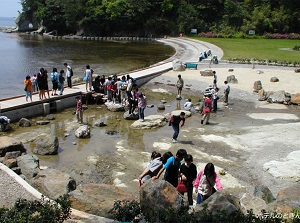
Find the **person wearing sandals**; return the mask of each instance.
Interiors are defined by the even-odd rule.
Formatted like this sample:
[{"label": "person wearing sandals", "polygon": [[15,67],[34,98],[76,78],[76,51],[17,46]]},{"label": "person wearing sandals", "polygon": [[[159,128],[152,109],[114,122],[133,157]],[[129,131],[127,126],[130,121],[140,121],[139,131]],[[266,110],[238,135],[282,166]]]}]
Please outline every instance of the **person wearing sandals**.
[{"label": "person wearing sandals", "polygon": [[197,196],[197,205],[201,203],[209,197],[215,192],[223,189],[223,188],[216,172],[215,171],[214,165],[211,163],[207,163],[204,169],[199,172],[194,182],[195,192],[198,193]]}]

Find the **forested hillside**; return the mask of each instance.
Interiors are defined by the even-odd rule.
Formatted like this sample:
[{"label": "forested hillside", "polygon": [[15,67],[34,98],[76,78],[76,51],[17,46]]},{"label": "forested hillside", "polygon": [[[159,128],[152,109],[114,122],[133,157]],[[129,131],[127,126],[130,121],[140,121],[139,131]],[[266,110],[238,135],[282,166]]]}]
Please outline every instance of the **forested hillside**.
[{"label": "forested hillside", "polygon": [[32,18],[33,16],[38,20],[40,24],[46,27],[48,31],[57,30],[59,35],[80,32],[86,35],[111,36],[151,36],[155,37],[165,35],[177,35],[181,32],[186,34],[190,33],[191,29],[197,29],[198,32],[208,32],[228,34],[241,33],[246,33],[250,30],[255,30],[256,34],[260,35],[266,32],[271,33],[297,33],[300,29],[300,7],[299,0],[20,0],[23,7],[22,18]]}]

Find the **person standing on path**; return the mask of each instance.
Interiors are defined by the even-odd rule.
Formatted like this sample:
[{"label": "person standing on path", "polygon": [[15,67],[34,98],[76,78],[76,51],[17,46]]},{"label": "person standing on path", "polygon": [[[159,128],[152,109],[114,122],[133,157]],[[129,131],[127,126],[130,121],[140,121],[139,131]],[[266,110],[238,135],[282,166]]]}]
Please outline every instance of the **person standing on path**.
[{"label": "person standing on path", "polygon": [[213,88],[216,89],[217,87],[217,79],[218,81],[216,71],[213,71]]},{"label": "person standing on path", "polygon": [[215,112],[217,111],[217,102],[219,99],[218,93],[219,89],[220,88],[214,88],[212,91],[212,103],[213,103],[212,107],[212,111]]},{"label": "person standing on path", "polygon": [[31,79],[29,75],[27,75],[24,81],[25,88],[24,89],[26,93],[26,102],[28,102],[28,97],[29,97],[32,103],[32,83]]},{"label": "person standing on path", "polygon": [[86,92],[91,91],[92,91],[92,72],[93,74],[91,67],[90,69],[90,65],[86,65],[85,75],[86,91]]},{"label": "person standing on path", "polygon": [[228,104],[228,96],[230,92],[230,87],[227,81],[224,81],[225,86],[224,89],[224,105],[227,106]]},{"label": "person standing on path", "polygon": [[38,90],[37,76],[35,73],[31,79],[32,85],[32,92],[37,92]]},{"label": "person standing on path", "polygon": [[76,113],[77,122],[81,124],[83,121],[83,111],[82,102],[79,96],[77,96],[76,99],[76,108],[75,115]]},{"label": "person standing on path", "polygon": [[52,81],[52,91],[51,96],[57,95],[56,90],[57,92],[58,86],[58,77],[57,68],[53,68],[53,70],[50,76],[50,80]]},{"label": "person standing on path", "polygon": [[37,80],[39,91],[39,99],[42,100],[46,98],[44,98],[45,94],[45,75],[44,68],[40,68],[40,72],[37,75]]},{"label": "person standing on path", "polygon": [[179,133],[179,128],[180,122],[182,122],[181,127],[183,127],[185,123],[185,112],[181,112],[180,115],[171,115],[169,123],[169,126],[173,126],[172,127],[174,131],[172,139],[172,142],[175,143],[177,142],[177,140]]},{"label": "person standing on path", "polygon": [[176,188],[178,184],[179,171],[181,164],[181,162],[183,159],[187,154],[186,150],[184,149],[179,149],[176,154],[175,156],[171,156],[163,166],[163,168],[161,168],[157,175],[152,177],[152,180],[158,179],[165,169],[166,171],[164,176],[164,180],[168,182],[174,186]]},{"label": "person standing on path", "polygon": [[58,89],[60,89],[60,91],[59,95],[63,95],[64,87],[64,83],[65,79],[63,75],[64,74],[64,70],[60,70],[60,72],[58,76]]},{"label": "person standing on path", "polygon": [[45,81],[44,85],[45,84],[44,90],[45,88],[44,95],[45,100],[46,98],[46,93],[47,91],[48,98],[49,100],[50,96],[48,82],[48,71],[46,70],[44,70],[44,75]]},{"label": "person standing on path", "polygon": [[72,80],[71,80],[73,73],[72,75],[72,70],[71,66],[66,63],[64,63],[64,67],[66,68],[66,72],[65,72],[66,74],[67,84],[69,88],[72,88]]},{"label": "person standing on path", "polygon": [[178,76],[177,84],[176,87],[177,85],[178,94],[177,98],[180,99],[182,99],[181,94],[184,84],[184,80],[182,79],[180,73]]}]

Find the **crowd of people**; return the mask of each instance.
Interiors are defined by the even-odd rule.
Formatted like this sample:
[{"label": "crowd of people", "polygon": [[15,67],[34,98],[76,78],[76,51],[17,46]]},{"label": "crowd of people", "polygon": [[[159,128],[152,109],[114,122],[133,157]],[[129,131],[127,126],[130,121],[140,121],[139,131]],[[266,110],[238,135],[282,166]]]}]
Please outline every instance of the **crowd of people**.
[{"label": "crowd of people", "polygon": [[[147,182],[149,180],[154,180],[159,179],[161,175],[165,172],[163,179],[168,182],[176,188],[182,195],[187,194],[188,200],[189,205],[193,205],[193,193],[195,192],[197,194],[196,201],[196,205],[200,204],[209,197],[216,191],[223,189],[222,185],[215,170],[215,166],[211,163],[207,163],[203,169],[197,172],[197,168],[193,161],[193,156],[187,153],[186,149],[179,149],[174,156],[170,151],[166,152],[162,155],[156,151],[152,152],[151,157],[151,161],[147,165],[147,166],[140,176],[138,177],[139,185],[140,186]],[[185,190],[179,189],[179,184],[184,183]],[[184,163],[181,162],[184,160]]]},{"label": "crowd of people", "polygon": [[40,68],[39,72],[31,77],[27,75],[24,81],[24,85],[25,85],[24,91],[26,92],[26,96],[25,96],[27,103],[29,98],[32,103],[32,93],[37,92],[38,92],[39,97],[40,101],[45,99],[50,98],[50,90],[51,92],[51,96],[56,96],[57,95],[57,90],[59,90],[59,94],[59,95],[63,95],[64,87],[64,83],[67,78],[67,84],[69,88],[72,88],[72,82],[71,77],[73,76],[73,72],[71,66],[66,63],[63,64],[66,70],[62,69],[58,72],[57,68],[54,67],[50,75],[50,80],[52,83],[52,92],[49,86],[49,77],[48,72],[45,68]]},{"label": "crowd of people", "polygon": [[[207,88],[205,89],[203,97],[203,107],[202,111],[201,124],[209,124],[210,113],[213,112],[217,112],[218,106],[217,107],[219,98],[220,99],[219,95],[219,91],[220,89],[217,84],[218,78],[216,72],[217,71],[213,71],[213,84],[209,84]],[[178,75],[177,86],[178,95],[177,95],[176,99],[181,100],[181,92],[184,84],[184,80],[182,79],[181,75]],[[230,85],[229,87],[228,81],[224,81],[224,106],[228,106],[228,96],[230,92]],[[191,109],[195,107],[194,106],[190,98],[183,104],[183,109],[187,111],[191,111]],[[175,129],[174,132],[176,132]]]}]

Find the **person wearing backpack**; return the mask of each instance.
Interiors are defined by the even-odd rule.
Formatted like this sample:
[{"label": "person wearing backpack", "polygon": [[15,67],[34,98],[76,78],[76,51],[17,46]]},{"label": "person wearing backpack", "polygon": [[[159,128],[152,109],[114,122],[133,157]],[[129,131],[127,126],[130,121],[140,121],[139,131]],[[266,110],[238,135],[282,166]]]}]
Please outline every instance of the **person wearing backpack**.
[{"label": "person wearing backpack", "polygon": [[67,84],[69,88],[72,88],[72,81],[71,79],[73,75],[73,71],[71,67],[71,66],[66,63],[64,63],[64,67],[66,68],[66,72]]},{"label": "person wearing backpack", "polygon": [[50,76],[50,80],[52,81],[52,91],[51,96],[56,95],[58,94],[56,92],[58,88],[58,77],[57,68],[53,68],[53,70]]},{"label": "person wearing backpack", "polygon": [[58,89],[60,89],[60,91],[59,95],[63,95],[64,87],[64,83],[65,79],[63,75],[64,74],[64,70],[61,70],[58,76]]}]

